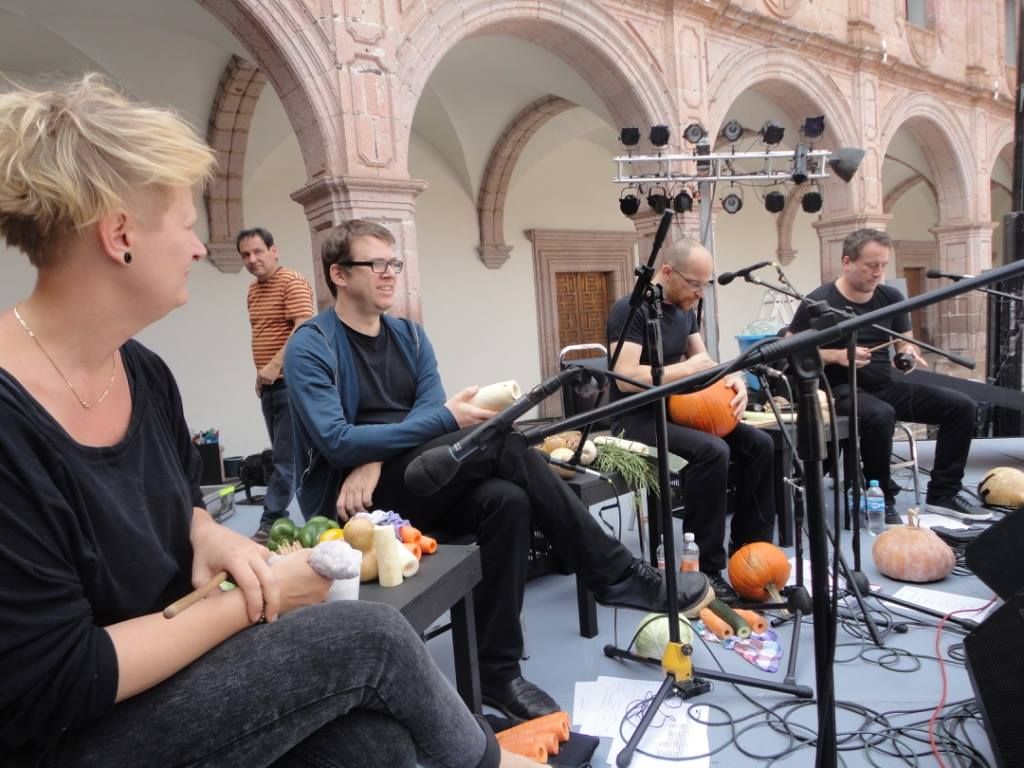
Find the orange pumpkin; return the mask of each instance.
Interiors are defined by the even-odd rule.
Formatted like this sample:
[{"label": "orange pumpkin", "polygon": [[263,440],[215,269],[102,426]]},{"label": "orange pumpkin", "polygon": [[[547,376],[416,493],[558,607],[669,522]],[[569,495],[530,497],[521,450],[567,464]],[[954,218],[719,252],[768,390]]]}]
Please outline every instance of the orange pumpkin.
[{"label": "orange pumpkin", "polygon": [[739,424],[729,403],[737,393],[722,380],[710,386],[692,393],[669,396],[667,409],[670,420],[675,424],[700,430],[721,437],[728,435]]},{"label": "orange pumpkin", "polygon": [[728,562],[728,575],[730,583],[739,595],[749,600],[761,601],[772,600],[782,602],[780,591],[788,581],[792,569],[784,551],[770,542],[755,542],[744,546],[734,553]]},{"label": "orange pumpkin", "polygon": [[916,583],[939,581],[949,575],[955,566],[956,559],[953,550],[934,533],[926,528],[919,527],[917,511],[913,509],[908,512],[908,524],[890,528],[877,537],[872,547],[872,556],[880,573],[895,580]]}]

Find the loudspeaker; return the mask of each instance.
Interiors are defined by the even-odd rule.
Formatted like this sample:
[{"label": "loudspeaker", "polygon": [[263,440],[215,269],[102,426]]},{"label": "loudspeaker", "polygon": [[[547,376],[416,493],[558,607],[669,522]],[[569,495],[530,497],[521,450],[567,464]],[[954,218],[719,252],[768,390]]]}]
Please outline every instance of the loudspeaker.
[{"label": "loudspeaker", "polygon": [[966,563],[979,579],[1005,600],[1024,589],[1024,574],[1019,561],[1021,548],[1024,547],[1024,514],[1014,513],[1006,516],[979,535],[966,549]]},{"label": "loudspeaker", "polygon": [[1024,591],[1011,597],[964,638],[967,670],[979,704],[997,764],[1001,768],[1018,768],[1024,765],[1024,728],[1020,727],[1024,720]]}]

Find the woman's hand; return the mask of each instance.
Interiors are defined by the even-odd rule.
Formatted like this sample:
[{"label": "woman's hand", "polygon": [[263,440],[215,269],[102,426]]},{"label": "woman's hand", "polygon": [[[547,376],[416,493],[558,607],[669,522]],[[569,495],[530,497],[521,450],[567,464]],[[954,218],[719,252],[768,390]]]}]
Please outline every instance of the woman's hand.
[{"label": "woman's hand", "polygon": [[725,378],[726,384],[734,390],[736,394],[730,401],[734,417],[738,420],[742,419],[748,400],[748,393],[745,381],[741,375],[733,374]]},{"label": "woman's hand", "polygon": [[269,554],[267,548],[215,522],[203,508],[194,508],[190,537],[193,550],[192,583],[197,588],[208,582],[219,570],[226,570],[230,575],[231,579],[242,591],[245,598],[247,614],[252,622],[257,622],[262,613],[269,621],[278,616],[280,599],[277,581],[266,561]]},{"label": "woman's hand", "polygon": [[382,466],[382,462],[371,462],[355,468],[349,472],[342,484],[336,504],[336,510],[339,520],[344,523],[353,515],[359,512],[369,511],[372,504],[372,495],[379,481]]},{"label": "woman's hand", "polygon": [[320,576],[309,564],[310,550],[303,550],[276,559],[269,565],[279,589],[279,613],[272,618],[268,609],[267,618],[268,622],[294,609],[324,602],[333,580]]}]

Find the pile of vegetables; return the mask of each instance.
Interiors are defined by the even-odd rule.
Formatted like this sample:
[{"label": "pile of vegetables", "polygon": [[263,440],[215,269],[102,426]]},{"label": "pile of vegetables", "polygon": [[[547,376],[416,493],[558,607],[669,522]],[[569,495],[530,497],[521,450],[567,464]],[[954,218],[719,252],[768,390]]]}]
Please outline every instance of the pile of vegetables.
[{"label": "pile of vegetables", "polygon": [[570,731],[569,717],[565,711],[559,711],[521,723],[495,734],[499,745],[506,751],[525,756],[541,764],[547,763],[548,756],[560,753],[560,745],[569,739]]},{"label": "pile of vegetables", "polygon": [[[302,548],[311,548],[322,540],[340,539],[342,536],[339,524],[335,521],[323,516],[313,516],[301,528],[288,518],[282,518],[275,521],[270,530],[267,545],[268,549],[273,552],[278,552],[282,545],[296,543]],[[326,532],[336,529],[337,533],[321,538]]]}]

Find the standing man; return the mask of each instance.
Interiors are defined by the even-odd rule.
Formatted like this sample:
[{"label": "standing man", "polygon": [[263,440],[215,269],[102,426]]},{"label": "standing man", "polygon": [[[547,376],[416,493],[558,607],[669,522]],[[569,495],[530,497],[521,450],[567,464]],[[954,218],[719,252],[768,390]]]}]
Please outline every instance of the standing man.
[{"label": "standing man", "polygon": [[246,268],[257,279],[249,286],[247,301],[251,330],[253,360],[256,368],[255,392],[260,399],[263,414],[271,442],[273,457],[273,471],[267,485],[262,516],[253,540],[265,545],[273,522],[289,514],[287,509],[294,492],[294,465],[292,420],[286,385],[282,370],[285,346],[296,329],[315,313],[311,286],[302,275],[278,264],[278,250],[271,233],[263,228],[241,230],[236,239],[236,246]]},{"label": "standing man", "polygon": [[[775,518],[772,478],[773,444],[771,437],[755,428],[740,423],[724,438],[683,426],[668,423],[668,449],[689,462],[683,471],[684,529],[694,534],[699,550],[700,570],[707,574],[719,598],[736,599],[736,593],[720,573],[727,565],[725,534],[727,510],[727,488],[730,460],[738,466],[738,492],[731,527],[729,554],[747,543],[772,540]],[[667,248],[651,283],[662,288],[662,336],[664,369],[662,383],[672,382],[715,366],[700,335],[695,309],[713,275],[713,258],[697,240],[680,239]],[[647,306],[635,314],[631,326],[624,328],[630,309],[628,296],[613,304],[606,323],[610,351],[624,334],[624,342],[614,372],[644,384],[652,384],[650,356],[646,336]],[[624,414],[617,428],[625,432],[625,437],[653,445],[656,440],[654,419],[649,406]],[[738,373],[725,379],[736,393],[730,404],[737,418],[741,418],[748,399],[744,380]],[[618,381],[610,389],[610,400],[618,400],[639,389]]]},{"label": "standing man", "polygon": [[[495,413],[469,404],[478,389],[474,386],[446,399],[431,343],[420,326],[385,314],[394,302],[397,276],[405,264],[393,254],[393,234],[376,222],[352,220],[333,229],[322,247],[323,272],[336,302],[299,330],[285,352],[285,367],[296,425],[296,455],[301,478],[297,494],[305,517],[321,514],[345,518],[376,507],[396,512],[422,529],[475,535],[480,548],[482,580],[475,591],[474,607],[478,634],[481,686],[484,702],[517,719],[530,719],[559,709],[550,695],[520,675],[523,637],[520,621],[532,524],[543,532],[553,549],[579,572],[599,602],[650,611],[666,611],[665,577],[606,534],[564,482],[554,474],[535,449],[516,455],[492,446],[459,466],[453,479],[427,498],[414,495],[405,485],[405,468],[429,448],[452,444]],[[680,611],[691,615],[714,598],[706,577],[697,573],[676,574]]]},{"label": "standing man", "polygon": [[[887,524],[901,524],[894,502],[899,488],[891,482],[890,469],[894,428],[896,419],[939,426],[934,463],[926,495],[927,510],[969,521],[987,519],[992,515],[969,502],[961,492],[963,476],[974,430],[976,404],[969,396],[944,387],[908,382],[894,367],[887,342],[892,338],[881,330],[869,326],[858,331],[856,355],[858,406],[861,460],[866,481],[877,480],[885,495]],[[853,232],[844,240],[841,257],[843,275],[811,292],[799,307],[788,330],[793,334],[810,328],[810,316],[807,301],[823,301],[835,308],[861,315],[905,299],[898,289],[882,284],[891,255],[892,242],[886,232],[865,228]],[[840,341],[820,349],[824,370],[834,394],[838,414],[850,413],[848,357],[845,342]],[[911,336],[910,315],[903,313],[877,323],[905,336]],[[916,365],[928,366],[915,344],[897,340],[895,351],[912,355]]]}]

